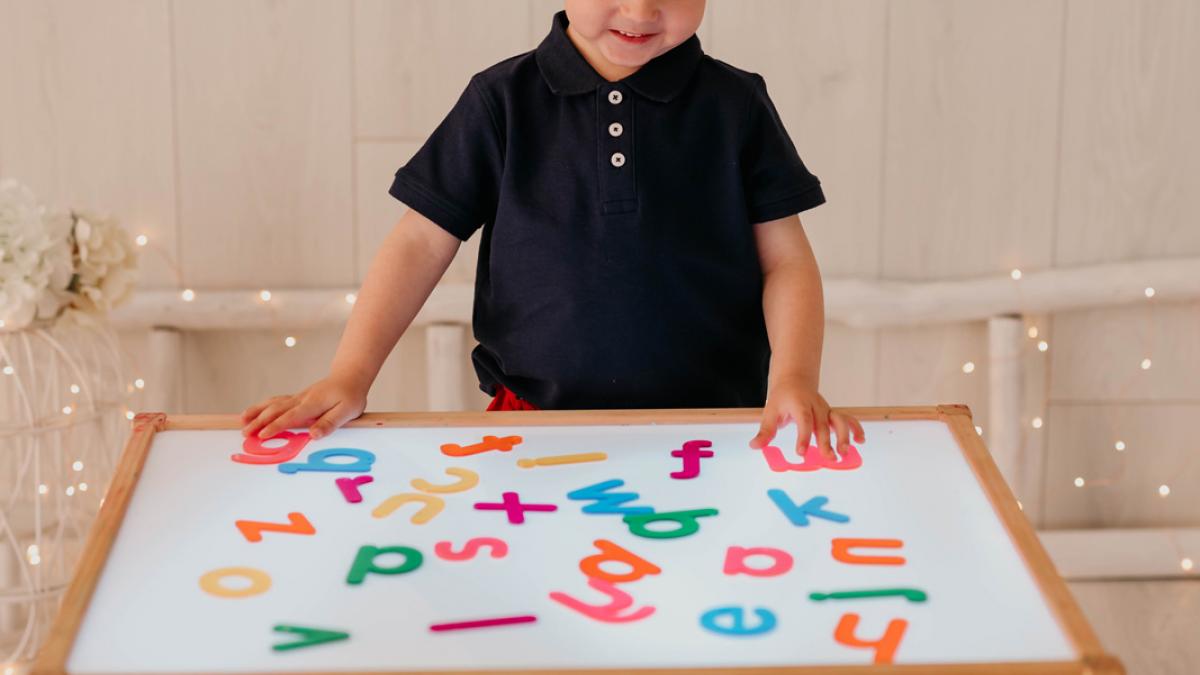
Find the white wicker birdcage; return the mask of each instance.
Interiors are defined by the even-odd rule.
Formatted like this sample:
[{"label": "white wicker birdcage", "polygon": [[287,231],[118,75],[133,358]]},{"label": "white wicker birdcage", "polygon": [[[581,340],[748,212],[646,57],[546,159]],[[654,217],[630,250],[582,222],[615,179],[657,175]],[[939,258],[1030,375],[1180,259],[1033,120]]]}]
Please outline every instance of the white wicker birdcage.
[{"label": "white wicker birdcage", "polygon": [[103,500],[103,495],[128,432],[129,381],[116,336],[106,323],[85,315],[68,316],[54,321],[34,324],[20,330],[0,332],[0,666],[17,671],[20,664],[28,664],[44,640],[83,545],[85,536]]}]

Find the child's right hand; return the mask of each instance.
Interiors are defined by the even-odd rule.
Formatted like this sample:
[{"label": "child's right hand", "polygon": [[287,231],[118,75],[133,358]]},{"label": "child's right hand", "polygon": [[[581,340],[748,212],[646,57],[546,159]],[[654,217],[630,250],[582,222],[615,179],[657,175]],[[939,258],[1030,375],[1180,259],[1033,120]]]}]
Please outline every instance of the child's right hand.
[{"label": "child's right hand", "polygon": [[261,438],[269,438],[284,430],[294,427],[308,426],[311,438],[316,439],[329,434],[347,422],[357,417],[365,410],[367,389],[353,383],[332,376],[316,382],[297,394],[271,397],[244,410],[241,416],[243,436],[257,434]]}]

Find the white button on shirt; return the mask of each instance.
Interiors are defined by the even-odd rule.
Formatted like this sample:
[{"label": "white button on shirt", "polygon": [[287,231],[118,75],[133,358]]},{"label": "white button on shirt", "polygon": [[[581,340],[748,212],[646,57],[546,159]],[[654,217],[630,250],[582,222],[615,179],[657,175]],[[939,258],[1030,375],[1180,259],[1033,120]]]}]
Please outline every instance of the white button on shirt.
[{"label": "white button on shirt", "polygon": [[618,122],[614,122],[609,125],[608,130],[610,135],[614,137],[619,137],[623,132],[623,126]]},{"label": "white button on shirt", "polygon": [[615,105],[621,103],[623,97],[622,93],[618,90],[614,90],[609,92],[608,97],[609,102]]},{"label": "white button on shirt", "polygon": [[616,151],[611,157],[611,162],[614,167],[622,167],[625,163],[625,156],[621,153]]}]

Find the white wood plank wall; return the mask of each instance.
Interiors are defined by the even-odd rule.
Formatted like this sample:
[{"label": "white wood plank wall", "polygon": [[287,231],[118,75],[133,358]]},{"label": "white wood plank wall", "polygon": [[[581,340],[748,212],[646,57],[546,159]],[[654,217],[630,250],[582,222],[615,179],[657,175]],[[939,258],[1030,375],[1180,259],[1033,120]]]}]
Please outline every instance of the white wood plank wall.
[{"label": "white wood plank wall", "polygon": [[[710,55],[762,74],[801,153],[826,186],[830,203],[803,216],[826,277],[931,282],[1111,262],[1200,255],[1200,4],[1193,0],[711,0],[699,37]],[[0,0],[0,175],[22,179],[48,202],[108,209],[152,240],[143,263],[149,287],[198,289],[354,287],[362,278],[376,246],[404,209],[385,193],[392,175],[445,114],[473,72],[538,44],[560,2],[552,0],[361,0],[342,2],[242,0]],[[1200,303],[1146,303],[1025,318],[1040,333],[1021,350],[1025,407],[1020,421],[1035,487],[1021,496],[1042,527],[1200,526],[1200,445],[1182,431],[1200,412]],[[825,348],[824,389],[834,404],[968,403],[987,433],[988,330],[985,322],[862,329],[830,324]],[[263,396],[298,389],[324,373],[340,333],[337,329],[296,330],[297,346],[284,348],[282,330],[185,332],[179,372],[184,412],[232,412]],[[371,409],[422,410],[426,405],[425,329],[403,338],[369,397]],[[463,248],[446,281],[471,281],[478,237]],[[470,341],[462,347],[467,408],[484,406],[466,361]],[[134,362],[147,353],[144,333],[123,336]]]}]

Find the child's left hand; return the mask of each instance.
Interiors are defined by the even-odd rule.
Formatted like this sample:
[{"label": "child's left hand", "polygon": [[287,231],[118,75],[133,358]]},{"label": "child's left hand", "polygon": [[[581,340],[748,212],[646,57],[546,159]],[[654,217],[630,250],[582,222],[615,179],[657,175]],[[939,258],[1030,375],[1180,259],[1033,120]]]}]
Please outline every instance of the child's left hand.
[{"label": "child's left hand", "polygon": [[836,459],[831,445],[830,428],[836,433],[838,454],[843,454],[848,450],[851,428],[854,433],[854,439],[858,444],[865,441],[864,430],[856,418],[841,412],[832,411],[828,403],[809,382],[801,378],[784,378],[775,382],[764,407],[760,431],[750,442],[750,447],[758,449],[768,444],[774,437],[779,426],[784,426],[790,421],[796,421],[797,427],[796,454],[803,455],[807,449],[811,435],[815,432],[818,446],[827,458]]}]

